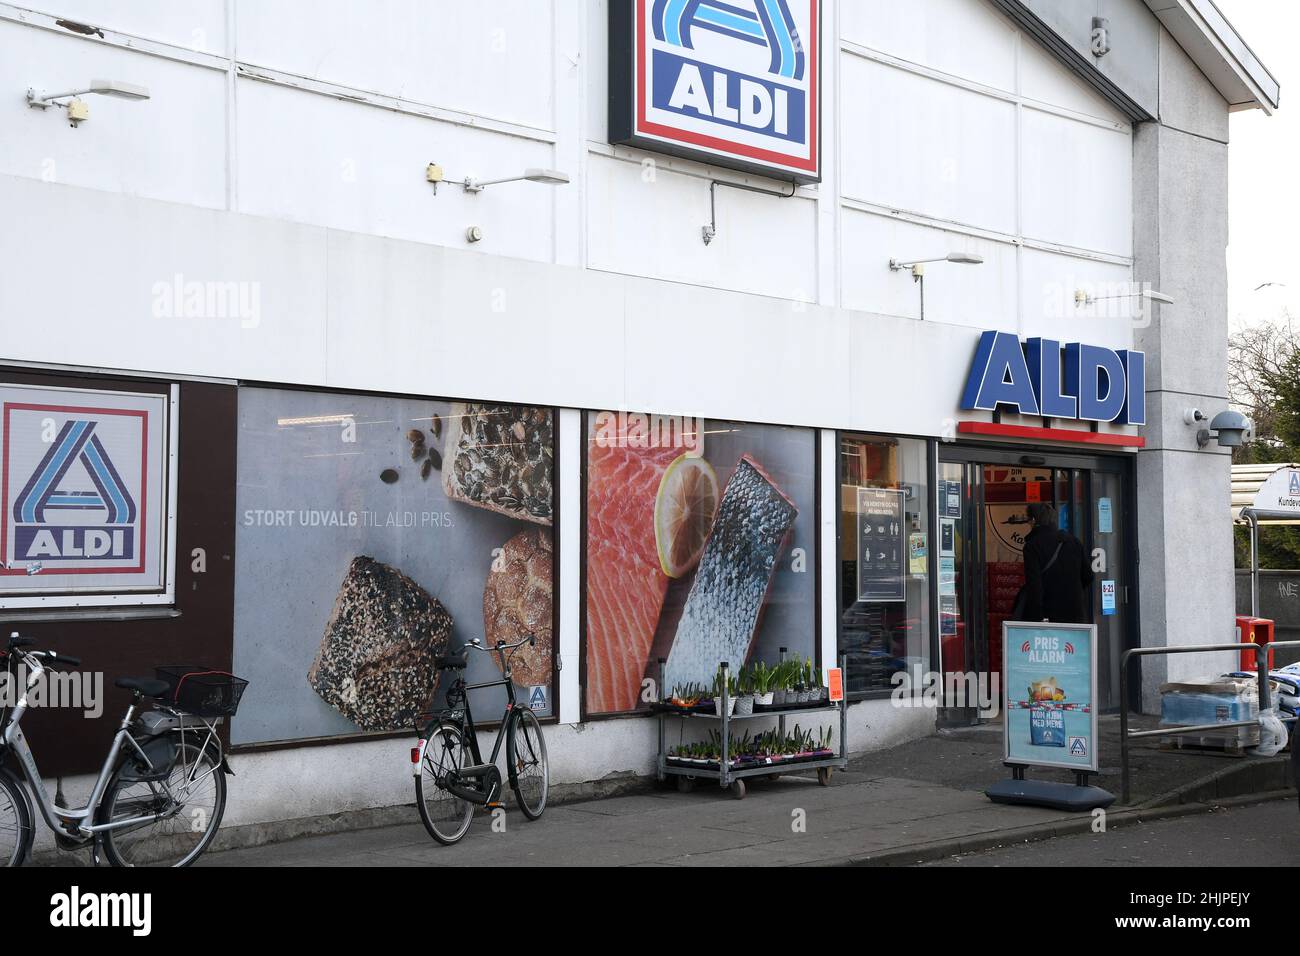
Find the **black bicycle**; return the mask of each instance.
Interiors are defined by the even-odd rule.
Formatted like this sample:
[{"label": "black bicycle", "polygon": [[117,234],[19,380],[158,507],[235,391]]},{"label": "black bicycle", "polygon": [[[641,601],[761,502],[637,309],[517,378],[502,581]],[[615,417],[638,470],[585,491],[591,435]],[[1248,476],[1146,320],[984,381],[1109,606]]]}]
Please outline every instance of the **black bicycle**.
[{"label": "black bicycle", "polygon": [[[540,723],[529,706],[516,702],[509,660],[520,646],[535,644],[535,636],[510,644],[500,642],[489,651],[475,638],[465,648],[497,654],[504,677],[500,680],[468,685],[459,675],[447,692],[447,709],[435,715],[420,733],[419,746],[412,751],[417,800],[421,818],[428,832],[444,846],[458,842],[468,831],[475,806],[500,807],[503,790],[502,775],[495,764],[505,741],[508,779],[520,809],[529,820],[539,819],[545,808],[549,787],[546,748]],[[489,761],[482,760],[467,692],[504,685],[508,699]],[[468,656],[464,649],[459,655],[438,657],[435,664],[439,670],[464,671]]]}]

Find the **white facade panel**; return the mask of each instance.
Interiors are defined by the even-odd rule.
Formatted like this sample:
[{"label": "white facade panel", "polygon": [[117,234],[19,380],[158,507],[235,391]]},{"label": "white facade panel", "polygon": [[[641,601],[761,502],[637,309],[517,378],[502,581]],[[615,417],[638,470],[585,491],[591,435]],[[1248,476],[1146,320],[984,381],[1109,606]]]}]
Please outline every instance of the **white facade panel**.
[{"label": "white facade panel", "polygon": [[543,0],[487,0],[470,4],[432,4],[415,0],[279,0],[273,3],[239,0],[236,10],[238,56],[242,61],[302,76],[405,99],[512,121],[542,129],[553,129],[552,74],[552,4]]},{"label": "white facade panel", "polygon": [[[326,253],[325,230],[0,176],[0,207],[7,211],[0,239],[1,261],[25,263],[0,285],[0,339],[5,359],[173,374],[289,382],[323,381],[326,368],[324,334]],[[236,285],[223,310],[209,305],[208,290]],[[76,264],[95,263],[95,281],[67,281]],[[59,329],[58,347],[52,348],[48,337],[30,334],[33,328]],[[193,300],[189,283],[201,284]]]},{"label": "white facade panel", "polygon": [[239,208],[243,212],[453,247],[466,247],[465,229],[476,224],[484,230],[479,250],[513,257],[551,259],[553,238],[553,191],[527,183],[501,184],[474,194],[449,181],[435,189],[425,181],[425,165],[432,160],[444,164],[449,179],[470,176],[483,179],[522,173],[525,167],[553,167],[553,145],[411,114],[397,113],[265,82],[241,79],[238,92]]},{"label": "white facade panel", "polygon": [[846,208],[842,216],[842,237],[846,258],[841,293],[845,308],[920,319],[920,286],[914,281],[909,270],[892,271],[887,267],[890,259],[902,261],[940,257],[957,250],[983,256],[982,266],[942,263],[925,265],[925,320],[989,328],[1012,328],[1017,314],[1017,248],[1009,242],[978,238],[883,214]]},{"label": "white facade panel", "polygon": [[1132,251],[1132,140],[1126,128],[1118,131],[1026,107],[1022,116],[1023,146],[1024,236],[1119,256],[1130,256]]},{"label": "white facade panel", "polygon": [[[801,301],[815,300],[817,287],[816,204],[801,193],[793,197],[762,196],[726,187],[716,189],[717,234],[708,245],[703,244],[701,229],[710,222],[710,178],[674,172],[656,163],[649,165],[591,153],[587,165],[587,256],[589,268],[662,278],[703,286],[718,287]],[[780,243],[772,242],[773,234],[783,237]],[[759,179],[765,189],[776,186]]]},{"label": "white facade panel", "polygon": [[227,0],[25,0],[20,6],[82,25],[96,27],[194,50],[217,54],[228,54]]},{"label": "white facade panel", "polygon": [[1026,248],[1021,252],[1021,283],[1022,319],[1020,330],[1023,335],[1039,335],[1063,342],[1081,341],[1117,349],[1132,348],[1134,322],[1139,321],[1137,300],[1132,298],[1109,299],[1080,307],[1075,301],[1075,292],[1080,289],[1093,296],[1127,293],[1132,289],[1130,266]]},{"label": "white facade panel", "polygon": [[[223,73],[61,33],[0,21],[0,87],[8,92],[0,106],[0,125],[7,131],[0,139],[0,173],[208,207],[224,207],[226,192],[226,81]],[[72,129],[63,108],[31,109],[24,100],[28,88],[52,94],[86,87],[93,78],[108,77],[148,87],[152,99],[136,103],[100,96],[85,96],[91,118]]]},{"label": "white facade panel", "polygon": [[1015,91],[1017,32],[1004,16],[987,3],[972,3],[967,0],[911,0],[901,3],[891,0],[853,0],[840,5],[840,35],[843,40],[954,76],[1010,92]]},{"label": "white facade panel", "polygon": [[622,278],[594,272],[438,249],[353,234],[329,234],[328,328],[317,328],[316,336],[329,342],[327,380],[332,387],[372,389],[378,380],[390,391],[584,407],[624,407],[624,291]]},{"label": "white facade panel", "polygon": [[1008,233],[1015,231],[1016,109],[1009,102],[847,53],[841,61],[843,196],[881,204],[941,219]]}]

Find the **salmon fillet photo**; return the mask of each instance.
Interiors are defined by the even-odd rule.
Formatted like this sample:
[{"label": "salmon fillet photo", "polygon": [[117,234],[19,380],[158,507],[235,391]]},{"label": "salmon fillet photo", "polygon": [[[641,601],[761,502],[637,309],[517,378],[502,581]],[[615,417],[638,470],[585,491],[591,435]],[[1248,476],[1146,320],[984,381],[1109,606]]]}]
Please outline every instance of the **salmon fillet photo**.
[{"label": "salmon fillet photo", "polygon": [[657,548],[654,515],[656,498],[665,473],[682,452],[679,448],[628,448],[590,441],[587,493],[587,586],[586,609],[587,645],[587,711],[595,713],[634,711],[670,580],[662,568]]}]

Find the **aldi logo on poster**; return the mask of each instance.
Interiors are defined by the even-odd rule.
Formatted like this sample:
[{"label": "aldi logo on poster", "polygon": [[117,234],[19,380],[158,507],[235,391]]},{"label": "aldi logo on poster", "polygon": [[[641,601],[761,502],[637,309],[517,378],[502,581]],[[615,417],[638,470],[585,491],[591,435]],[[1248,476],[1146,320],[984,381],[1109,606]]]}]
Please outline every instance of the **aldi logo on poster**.
[{"label": "aldi logo on poster", "polygon": [[[135,564],[138,556],[135,522],[139,512],[130,488],[126,486],[96,431],[99,420],[72,418],[65,420],[48,451],[12,503],[13,557],[20,562],[39,563],[49,560],[80,562],[108,559],[114,562]],[[59,520],[65,516],[76,523]]]},{"label": "aldi logo on poster", "polygon": [[819,131],[820,100],[818,34],[820,19],[819,0],[610,0],[610,141],[681,155],[707,162],[804,182],[820,180]]},{"label": "aldi logo on poster", "polygon": [[0,515],[0,592],[160,587],[162,524],[161,498],[165,493],[164,421],[168,399],[164,395],[96,392],[0,385],[0,487],[3,499]]}]

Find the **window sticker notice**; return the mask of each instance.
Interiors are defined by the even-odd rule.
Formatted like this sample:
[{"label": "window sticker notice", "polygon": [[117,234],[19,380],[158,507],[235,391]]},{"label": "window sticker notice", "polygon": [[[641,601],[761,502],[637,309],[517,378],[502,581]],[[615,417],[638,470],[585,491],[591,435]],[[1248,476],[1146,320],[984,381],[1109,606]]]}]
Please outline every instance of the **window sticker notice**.
[{"label": "window sticker notice", "polygon": [[896,489],[858,487],[857,492],[858,600],[863,601],[904,601],[908,545],[904,514],[905,491]]}]

